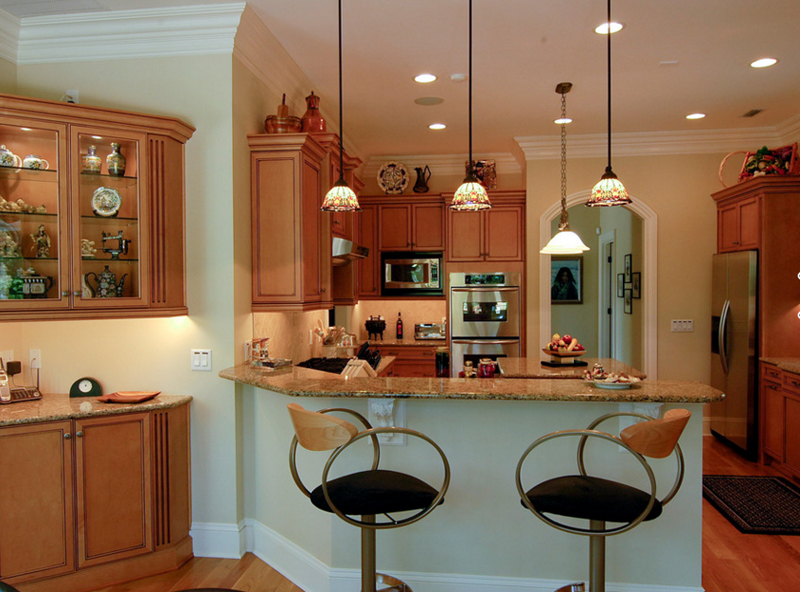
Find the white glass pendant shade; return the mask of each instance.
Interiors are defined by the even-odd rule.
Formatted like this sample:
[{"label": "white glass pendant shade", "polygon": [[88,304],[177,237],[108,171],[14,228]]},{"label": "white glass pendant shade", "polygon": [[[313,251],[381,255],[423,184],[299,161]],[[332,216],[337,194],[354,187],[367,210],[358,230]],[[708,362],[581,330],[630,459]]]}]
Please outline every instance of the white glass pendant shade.
[{"label": "white glass pendant shade", "polygon": [[569,230],[562,230],[552,237],[546,246],[540,250],[541,254],[559,255],[576,254],[580,254],[591,249],[585,245],[577,234]]},{"label": "white glass pendant shade", "polygon": [[613,172],[607,169],[600,181],[594,186],[591,192],[590,197],[585,205],[590,207],[601,206],[617,206],[629,204],[632,202],[626,189],[622,183]]},{"label": "white glass pendant shade", "polygon": [[487,193],[485,188],[481,185],[479,180],[474,175],[470,174],[464,180],[464,181],[454,194],[450,209],[458,211],[476,211],[488,209],[492,207]]},{"label": "white glass pendant shade", "polygon": [[361,210],[356,194],[348,185],[344,179],[340,178],[329,191],[325,197],[321,210],[326,211],[336,212],[357,211]]}]

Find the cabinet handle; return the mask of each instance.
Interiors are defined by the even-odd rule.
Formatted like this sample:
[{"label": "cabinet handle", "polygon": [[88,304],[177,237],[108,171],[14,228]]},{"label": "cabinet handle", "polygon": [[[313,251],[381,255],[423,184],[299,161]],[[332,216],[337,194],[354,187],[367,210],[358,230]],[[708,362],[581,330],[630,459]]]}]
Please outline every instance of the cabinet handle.
[{"label": "cabinet handle", "polygon": [[773,385],[769,384],[771,385],[766,385],[768,389],[775,390],[780,390],[778,386]]},{"label": "cabinet handle", "polygon": [[83,435],[84,435],[82,431],[78,431],[76,434],[76,437],[83,437]]},{"label": "cabinet handle", "polygon": [[65,433],[64,435],[64,439],[71,439],[71,437],[72,437],[70,433]]},{"label": "cabinet handle", "polygon": [[70,295],[69,291],[62,291],[61,293],[62,297],[68,297]]},{"label": "cabinet handle", "polygon": [[800,383],[796,382],[798,381],[790,380],[790,384],[796,387],[800,387]]},{"label": "cabinet handle", "polygon": [[326,287],[325,289],[324,287],[320,289],[320,292],[323,293],[326,291]]},{"label": "cabinet handle", "polygon": [[81,292],[76,290],[76,291],[73,292],[73,296],[77,297],[81,296]]}]

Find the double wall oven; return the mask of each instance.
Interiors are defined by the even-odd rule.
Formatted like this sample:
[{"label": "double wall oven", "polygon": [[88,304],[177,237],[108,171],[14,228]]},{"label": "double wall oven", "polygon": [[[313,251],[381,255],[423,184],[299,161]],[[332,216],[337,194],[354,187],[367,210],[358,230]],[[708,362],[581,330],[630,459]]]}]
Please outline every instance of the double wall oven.
[{"label": "double wall oven", "polygon": [[520,338],[521,332],[520,287],[521,274],[517,272],[503,273],[450,273],[450,327],[451,349],[451,376],[456,377],[463,368],[465,362],[471,361],[476,368],[479,360],[486,357],[495,360],[504,357],[519,357],[521,353]]}]

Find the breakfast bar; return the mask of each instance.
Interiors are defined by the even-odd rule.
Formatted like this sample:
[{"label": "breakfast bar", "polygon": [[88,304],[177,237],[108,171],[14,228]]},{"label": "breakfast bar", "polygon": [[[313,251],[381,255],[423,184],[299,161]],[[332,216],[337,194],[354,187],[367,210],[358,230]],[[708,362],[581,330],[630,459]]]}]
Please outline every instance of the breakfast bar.
[{"label": "breakfast bar", "polygon": [[[245,421],[246,512],[258,525],[255,544],[264,548],[270,563],[306,591],[356,589],[359,576],[359,531],[313,508],[293,484],[287,458],[293,431],[286,407],[291,401],[311,410],[343,406],[368,416],[369,399],[393,399],[402,409],[405,426],[428,435],[443,449],[450,462],[452,477],[445,503],[423,521],[378,538],[378,570],[400,578],[416,590],[552,590],[569,582],[588,579],[585,540],[549,529],[522,507],[513,482],[517,462],[528,445],[538,437],[560,429],[584,428],[601,415],[623,410],[655,415],[677,407],[691,410],[692,416],[680,442],[687,463],[683,487],[664,513],[670,518],[643,524],[627,535],[610,539],[606,566],[609,587],[694,592],[701,591],[701,449],[703,404],[723,398],[723,393],[699,382],[641,380],[628,388],[608,390],[583,381],[539,376],[539,362],[519,360],[510,375],[490,379],[412,378],[349,378],[296,367],[268,370],[242,365],[220,371],[221,377],[238,382]],[[590,455],[591,471],[645,488],[646,479],[637,463],[625,455],[606,450]],[[428,449],[408,441],[406,446],[388,446],[382,456],[389,465],[398,461],[429,482],[436,482],[438,469]],[[575,470],[574,448],[555,444],[534,462],[531,479],[540,480]],[[655,474],[665,492],[674,476],[674,458],[656,465]],[[306,451],[306,479],[317,484],[324,459]],[[613,434],[620,432],[628,417],[605,422],[603,429]],[[357,467],[354,460],[343,460],[342,470]],[[470,541],[455,552],[454,541]]]}]

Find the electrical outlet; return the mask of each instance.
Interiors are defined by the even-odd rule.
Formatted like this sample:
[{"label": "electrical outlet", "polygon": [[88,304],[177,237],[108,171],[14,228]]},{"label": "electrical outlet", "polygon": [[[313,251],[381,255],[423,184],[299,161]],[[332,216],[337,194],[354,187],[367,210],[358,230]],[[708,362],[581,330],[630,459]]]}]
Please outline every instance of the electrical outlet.
[{"label": "electrical outlet", "polygon": [[191,371],[211,371],[211,356],[212,350],[208,349],[191,349]]},{"label": "electrical outlet", "polygon": [[41,369],[41,349],[29,349],[29,368],[34,369]]},{"label": "electrical outlet", "polygon": [[0,359],[4,360],[3,361],[3,364],[7,364],[10,361],[14,360],[14,350],[2,350],[4,351],[0,351]]},{"label": "electrical outlet", "polygon": [[68,103],[72,103],[76,104],[79,103],[79,92],[77,89],[65,90],[64,101]]}]

